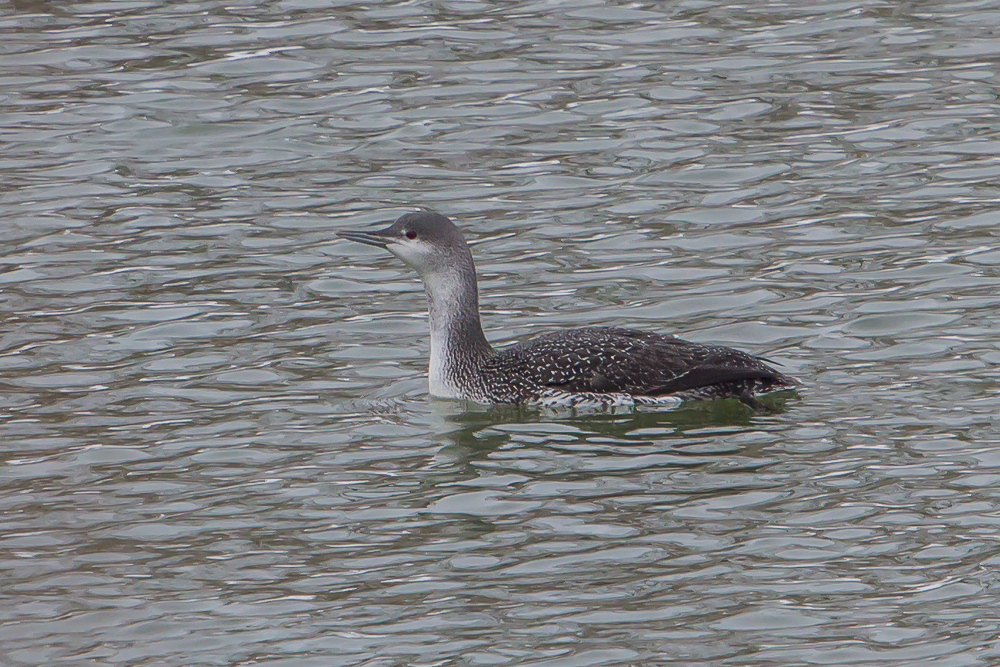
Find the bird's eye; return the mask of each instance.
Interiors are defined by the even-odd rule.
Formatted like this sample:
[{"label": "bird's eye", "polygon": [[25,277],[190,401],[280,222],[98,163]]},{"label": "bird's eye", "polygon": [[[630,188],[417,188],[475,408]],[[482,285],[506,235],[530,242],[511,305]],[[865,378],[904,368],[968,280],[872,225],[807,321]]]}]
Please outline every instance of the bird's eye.
[{"label": "bird's eye", "polygon": [[405,233],[405,237],[410,240],[412,240],[416,239],[418,235],[415,231],[411,230],[407,230]]}]

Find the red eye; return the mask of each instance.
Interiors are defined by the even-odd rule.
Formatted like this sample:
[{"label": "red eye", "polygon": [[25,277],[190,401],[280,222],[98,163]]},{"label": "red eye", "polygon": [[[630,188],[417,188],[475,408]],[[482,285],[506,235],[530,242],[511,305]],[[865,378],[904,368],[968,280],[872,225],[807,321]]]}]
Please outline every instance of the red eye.
[{"label": "red eye", "polygon": [[410,240],[412,240],[416,239],[418,235],[415,231],[411,230],[407,230],[405,233],[406,238]]}]

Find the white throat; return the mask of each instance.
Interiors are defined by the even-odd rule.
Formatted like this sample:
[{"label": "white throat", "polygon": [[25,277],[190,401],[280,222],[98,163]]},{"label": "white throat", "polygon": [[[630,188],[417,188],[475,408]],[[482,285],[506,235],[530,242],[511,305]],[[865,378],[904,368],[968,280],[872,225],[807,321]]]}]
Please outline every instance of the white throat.
[{"label": "white throat", "polygon": [[455,267],[422,276],[428,300],[430,333],[430,357],[428,377],[430,395],[443,398],[469,398],[468,392],[462,390],[463,375],[471,376],[484,356],[491,354],[492,350],[483,335],[479,319],[478,304],[478,293],[474,271],[470,261],[467,267]]},{"label": "white throat", "polygon": [[430,275],[423,278],[429,306],[430,344],[430,357],[428,378],[430,395],[442,398],[462,398],[462,393],[455,383],[454,372],[454,365],[461,352],[462,341],[458,340],[461,330],[462,308],[468,297],[466,293],[469,288],[463,281],[461,274],[455,270]]}]

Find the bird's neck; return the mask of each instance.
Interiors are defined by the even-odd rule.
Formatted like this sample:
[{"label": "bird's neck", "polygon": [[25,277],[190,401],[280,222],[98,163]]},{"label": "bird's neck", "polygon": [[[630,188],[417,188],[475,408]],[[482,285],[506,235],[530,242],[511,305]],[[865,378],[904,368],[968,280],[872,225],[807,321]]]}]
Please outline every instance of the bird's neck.
[{"label": "bird's neck", "polygon": [[429,386],[431,395],[447,398],[465,398],[461,388],[462,376],[474,374],[485,359],[494,353],[486,339],[481,326],[478,301],[478,290],[475,271],[470,259],[467,266],[463,263],[424,278],[424,285],[428,300],[431,341],[429,372]]}]

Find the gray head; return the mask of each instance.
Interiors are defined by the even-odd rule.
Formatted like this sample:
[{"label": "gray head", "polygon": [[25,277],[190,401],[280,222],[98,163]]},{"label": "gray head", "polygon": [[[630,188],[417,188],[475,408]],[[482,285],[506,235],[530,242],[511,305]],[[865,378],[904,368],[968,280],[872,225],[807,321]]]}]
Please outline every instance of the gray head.
[{"label": "gray head", "polygon": [[386,249],[416,271],[422,277],[472,267],[472,258],[464,237],[455,225],[446,217],[437,213],[427,211],[407,214],[400,217],[388,228],[373,232],[350,231],[338,232],[338,237]]},{"label": "gray head", "polygon": [[438,396],[461,397],[454,376],[457,354],[466,360],[487,358],[493,352],[482,331],[478,307],[478,288],[472,255],[462,234],[447,217],[433,212],[420,212],[403,215],[386,229],[373,232],[349,231],[337,233],[342,238],[386,249],[416,271],[422,280],[428,300],[431,335],[430,383],[431,393]]}]

